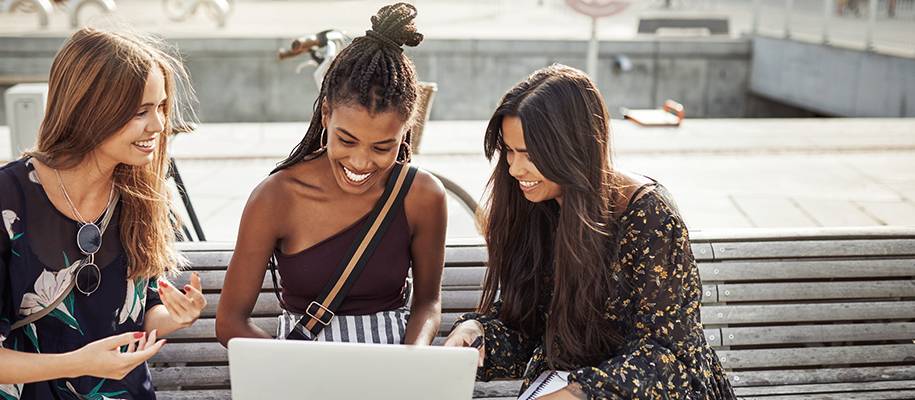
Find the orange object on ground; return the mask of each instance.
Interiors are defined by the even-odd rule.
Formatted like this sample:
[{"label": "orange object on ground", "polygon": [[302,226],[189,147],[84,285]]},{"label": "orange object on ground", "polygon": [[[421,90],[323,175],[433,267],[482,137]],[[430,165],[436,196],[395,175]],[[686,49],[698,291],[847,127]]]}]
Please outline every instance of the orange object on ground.
[{"label": "orange object on ground", "polygon": [[662,109],[638,109],[634,110],[625,108],[621,108],[624,118],[630,120],[639,125],[649,127],[678,127],[685,117],[685,110],[683,105],[673,100],[668,99],[664,103]]}]

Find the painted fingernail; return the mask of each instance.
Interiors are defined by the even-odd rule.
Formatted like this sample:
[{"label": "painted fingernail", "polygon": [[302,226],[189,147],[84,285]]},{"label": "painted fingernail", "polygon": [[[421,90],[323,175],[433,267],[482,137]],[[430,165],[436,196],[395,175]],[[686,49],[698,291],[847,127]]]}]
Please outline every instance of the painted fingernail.
[{"label": "painted fingernail", "polygon": [[144,337],[145,333],[146,332],[135,332],[133,335],[134,338],[136,339],[140,339]]},{"label": "painted fingernail", "polygon": [[167,287],[169,286],[167,282],[160,280],[159,283],[160,287]]},{"label": "painted fingernail", "polygon": [[190,291],[191,286],[189,285],[185,285],[184,288],[186,291]]}]

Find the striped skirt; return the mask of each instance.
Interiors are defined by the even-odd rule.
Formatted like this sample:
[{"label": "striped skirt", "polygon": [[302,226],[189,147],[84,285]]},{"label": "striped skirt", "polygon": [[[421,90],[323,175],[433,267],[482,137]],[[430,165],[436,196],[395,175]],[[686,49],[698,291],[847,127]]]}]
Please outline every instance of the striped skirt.
[{"label": "striped skirt", "polygon": [[[337,315],[318,335],[316,341],[388,344],[403,344],[406,327],[409,316],[409,308],[401,308],[368,315]],[[276,339],[284,340],[293,329],[302,329],[296,326],[304,315],[283,310],[283,315],[278,316],[279,321]],[[304,332],[307,337],[311,337],[310,333]]]}]

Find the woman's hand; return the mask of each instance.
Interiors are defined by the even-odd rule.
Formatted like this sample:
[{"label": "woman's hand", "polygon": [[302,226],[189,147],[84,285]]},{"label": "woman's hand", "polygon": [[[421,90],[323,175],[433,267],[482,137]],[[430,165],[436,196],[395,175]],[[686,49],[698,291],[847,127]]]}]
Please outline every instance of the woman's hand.
[{"label": "woman's hand", "polygon": [[166,308],[173,321],[183,328],[192,325],[200,316],[202,311],[208,303],[202,293],[202,287],[199,275],[195,271],[190,278],[190,284],[184,286],[184,292],[182,292],[163,279],[158,280],[158,291],[163,304]]},{"label": "woman's hand", "polygon": [[588,399],[587,394],[583,391],[578,383],[572,383],[560,390],[543,396],[537,398],[540,400],[579,400]]},{"label": "woman's hand", "polygon": [[446,339],[444,346],[457,347],[476,347],[480,352],[478,366],[482,367],[484,362],[485,354],[485,344],[483,340],[484,332],[482,324],[475,320],[467,320],[455,327]]},{"label": "woman's hand", "polygon": [[[121,380],[129,373],[157,353],[165,343],[164,339],[157,341],[156,333],[154,329],[148,336],[143,332],[130,332],[98,340],[68,354],[74,366],[74,371],[79,371],[75,376],[87,375],[106,379]],[[120,351],[123,346],[128,346],[125,352]]]}]

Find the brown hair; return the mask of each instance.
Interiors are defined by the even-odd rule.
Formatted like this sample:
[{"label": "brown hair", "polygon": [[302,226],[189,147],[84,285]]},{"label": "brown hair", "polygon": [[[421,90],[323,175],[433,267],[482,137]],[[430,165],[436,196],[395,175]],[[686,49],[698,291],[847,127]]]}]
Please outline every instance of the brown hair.
[{"label": "brown hair", "polygon": [[120,238],[128,257],[128,274],[130,278],[155,276],[174,271],[187,263],[173,247],[176,236],[181,234],[176,222],[171,216],[171,196],[165,180],[168,170],[166,150],[168,138],[177,130],[189,126],[183,115],[194,116],[189,106],[194,97],[187,73],[181,61],[167,53],[163,44],[149,37],[121,32],[117,33],[85,28],[74,33],[63,46],[55,58],[50,71],[47,110],[41,125],[36,150],[26,153],[54,169],[72,168],[84,161],[106,139],[120,130],[135,114],[140,105],[149,71],[153,68],[161,69],[165,79],[166,103],[164,131],[160,135],[153,161],[145,166],[118,165],[113,173],[114,184],[121,195]]},{"label": "brown hair", "polygon": [[[584,365],[595,365],[608,356],[622,342],[621,337],[605,318],[606,302],[613,292],[612,275],[618,248],[614,249],[616,226],[612,213],[612,202],[615,194],[609,149],[610,132],[609,117],[601,95],[590,79],[581,71],[562,65],[554,65],[539,70],[507,92],[489,122],[485,137],[485,154],[491,160],[498,152],[498,161],[489,182],[490,195],[483,221],[489,256],[489,265],[485,280],[480,310],[486,312],[495,302],[498,291],[502,301],[499,317],[509,325],[530,335],[545,333],[545,349],[548,362],[556,368],[568,369]],[[520,117],[529,158],[544,177],[560,185],[562,190],[562,206],[554,200],[537,203],[527,201],[510,175],[502,133],[502,121],[505,116]],[[539,304],[538,300],[549,290],[553,291],[550,304]],[[542,277],[553,275],[553,288],[545,288]],[[545,322],[539,317],[542,307],[549,307],[549,318]]]},{"label": "brown hair", "polygon": [[[415,68],[412,62],[403,52],[402,45],[416,47],[423,39],[423,35],[418,33],[413,22],[417,14],[416,7],[406,3],[398,3],[382,7],[371,19],[372,28],[341,51],[331,64],[323,80],[308,129],[302,140],[273,172],[289,167],[312,156],[325,144],[320,142],[325,129],[322,123],[323,114],[322,105],[356,104],[366,108],[371,114],[394,109],[411,127],[416,115],[417,85]],[[411,157],[411,143],[412,129],[408,129],[398,153],[397,161],[409,162]]]}]

